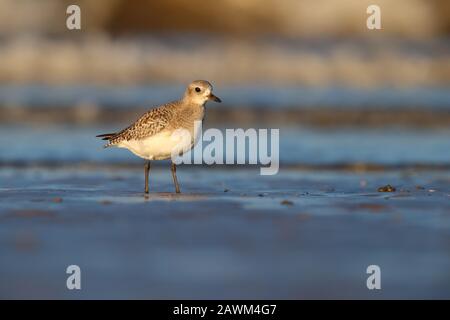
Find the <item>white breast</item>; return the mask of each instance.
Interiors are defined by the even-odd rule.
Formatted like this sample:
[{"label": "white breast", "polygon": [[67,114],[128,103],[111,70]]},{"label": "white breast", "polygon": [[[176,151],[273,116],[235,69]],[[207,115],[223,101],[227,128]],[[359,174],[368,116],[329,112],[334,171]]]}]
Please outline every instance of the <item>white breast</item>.
[{"label": "white breast", "polygon": [[121,148],[126,148],[139,157],[149,160],[164,160],[183,153],[191,149],[199,139],[201,130],[195,130],[196,135],[190,130],[181,128],[171,131],[165,130],[152,136],[139,140],[122,141],[117,146]]}]

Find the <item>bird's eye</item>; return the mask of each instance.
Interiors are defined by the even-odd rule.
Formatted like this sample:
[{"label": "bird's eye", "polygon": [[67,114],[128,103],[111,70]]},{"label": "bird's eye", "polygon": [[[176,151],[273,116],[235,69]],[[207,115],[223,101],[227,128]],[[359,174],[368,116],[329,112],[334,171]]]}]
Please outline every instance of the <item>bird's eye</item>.
[{"label": "bird's eye", "polygon": [[197,92],[201,92],[201,89],[198,87],[196,87],[195,90]]}]

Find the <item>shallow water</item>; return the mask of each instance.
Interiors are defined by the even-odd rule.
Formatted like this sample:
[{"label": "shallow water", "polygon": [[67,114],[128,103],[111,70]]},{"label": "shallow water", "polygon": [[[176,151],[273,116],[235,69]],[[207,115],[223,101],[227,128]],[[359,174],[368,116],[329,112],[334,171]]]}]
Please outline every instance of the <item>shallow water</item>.
[{"label": "shallow water", "polygon": [[[178,176],[183,194],[174,194],[169,167],[164,162],[151,168],[150,195],[143,196],[143,162],[126,150],[102,148],[103,142],[95,138],[96,134],[115,130],[121,127],[52,125],[48,126],[2,125],[0,129],[0,279],[0,298],[247,298],[450,298],[450,292],[450,176],[448,171],[450,155],[449,129],[401,127],[358,128],[344,127],[331,129],[287,126],[280,128],[280,172],[273,176],[259,176],[259,166],[235,167],[179,166]],[[73,263],[82,268],[82,291],[76,292],[65,290],[66,268]],[[374,292],[366,289],[366,267],[372,264],[380,265],[382,272],[382,291]],[[334,170],[338,164],[376,164],[378,170],[364,171],[364,166],[357,170]],[[376,189],[387,184],[394,186],[397,192],[380,194]],[[412,170],[421,165],[435,170]]]},{"label": "shallow water", "polygon": [[[408,173],[404,172],[370,173],[307,172],[295,170],[283,170],[276,176],[260,176],[257,170],[180,167],[178,174],[183,194],[174,195],[169,171],[158,167],[152,171],[150,182],[151,194],[146,198],[142,192],[143,182],[142,172],[133,170],[17,169],[0,169],[0,249],[2,256],[0,267],[0,298],[278,298],[450,298],[450,257],[449,253],[450,233],[450,175],[440,172]],[[66,266],[78,264],[82,271],[82,290],[77,292],[65,290]],[[372,264],[380,265],[382,272],[382,291],[374,292],[366,289],[366,267]],[[377,188],[388,182],[398,189],[393,193],[378,193]]]},{"label": "shallow water", "polygon": [[[432,165],[448,165],[450,160],[450,130],[442,129],[375,128],[371,129],[351,128],[326,129],[308,128],[290,128],[280,128],[280,163],[288,165],[302,164],[309,165],[334,165],[342,163],[350,164],[357,163],[371,163],[383,165],[413,165],[417,164]],[[0,162],[11,164],[35,162],[62,163],[92,162],[105,163],[131,163],[140,164],[143,163],[128,151],[121,149],[102,149],[103,141],[95,138],[96,134],[117,130],[118,127],[111,128],[75,127],[35,127],[1,126],[0,131],[0,145],[4,146],[0,152]]]}]

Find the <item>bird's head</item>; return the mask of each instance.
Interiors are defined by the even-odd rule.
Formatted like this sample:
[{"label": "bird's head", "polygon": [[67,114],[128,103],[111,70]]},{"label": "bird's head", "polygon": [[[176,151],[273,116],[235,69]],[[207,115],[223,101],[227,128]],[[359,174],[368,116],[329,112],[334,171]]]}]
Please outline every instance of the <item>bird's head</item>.
[{"label": "bird's head", "polygon": [[184,99],[192,103],[200,105],[204,105],[209,100],[221,103],[221,99],[220,99],[212,93],[213,88],[211,84],[207,81],[203,80],[196,80],[189,84],[186,90],[185,94]]}]

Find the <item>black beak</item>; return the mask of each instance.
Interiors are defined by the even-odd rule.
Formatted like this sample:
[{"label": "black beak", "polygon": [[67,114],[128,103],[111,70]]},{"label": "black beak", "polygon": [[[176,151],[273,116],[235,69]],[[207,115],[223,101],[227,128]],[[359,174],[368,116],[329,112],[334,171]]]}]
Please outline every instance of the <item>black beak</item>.
[{"label": "black beak", "polygon": [[222,102],[221,99],[211,93],[210,92],[209,99],[210,100],[220,103]]}]

